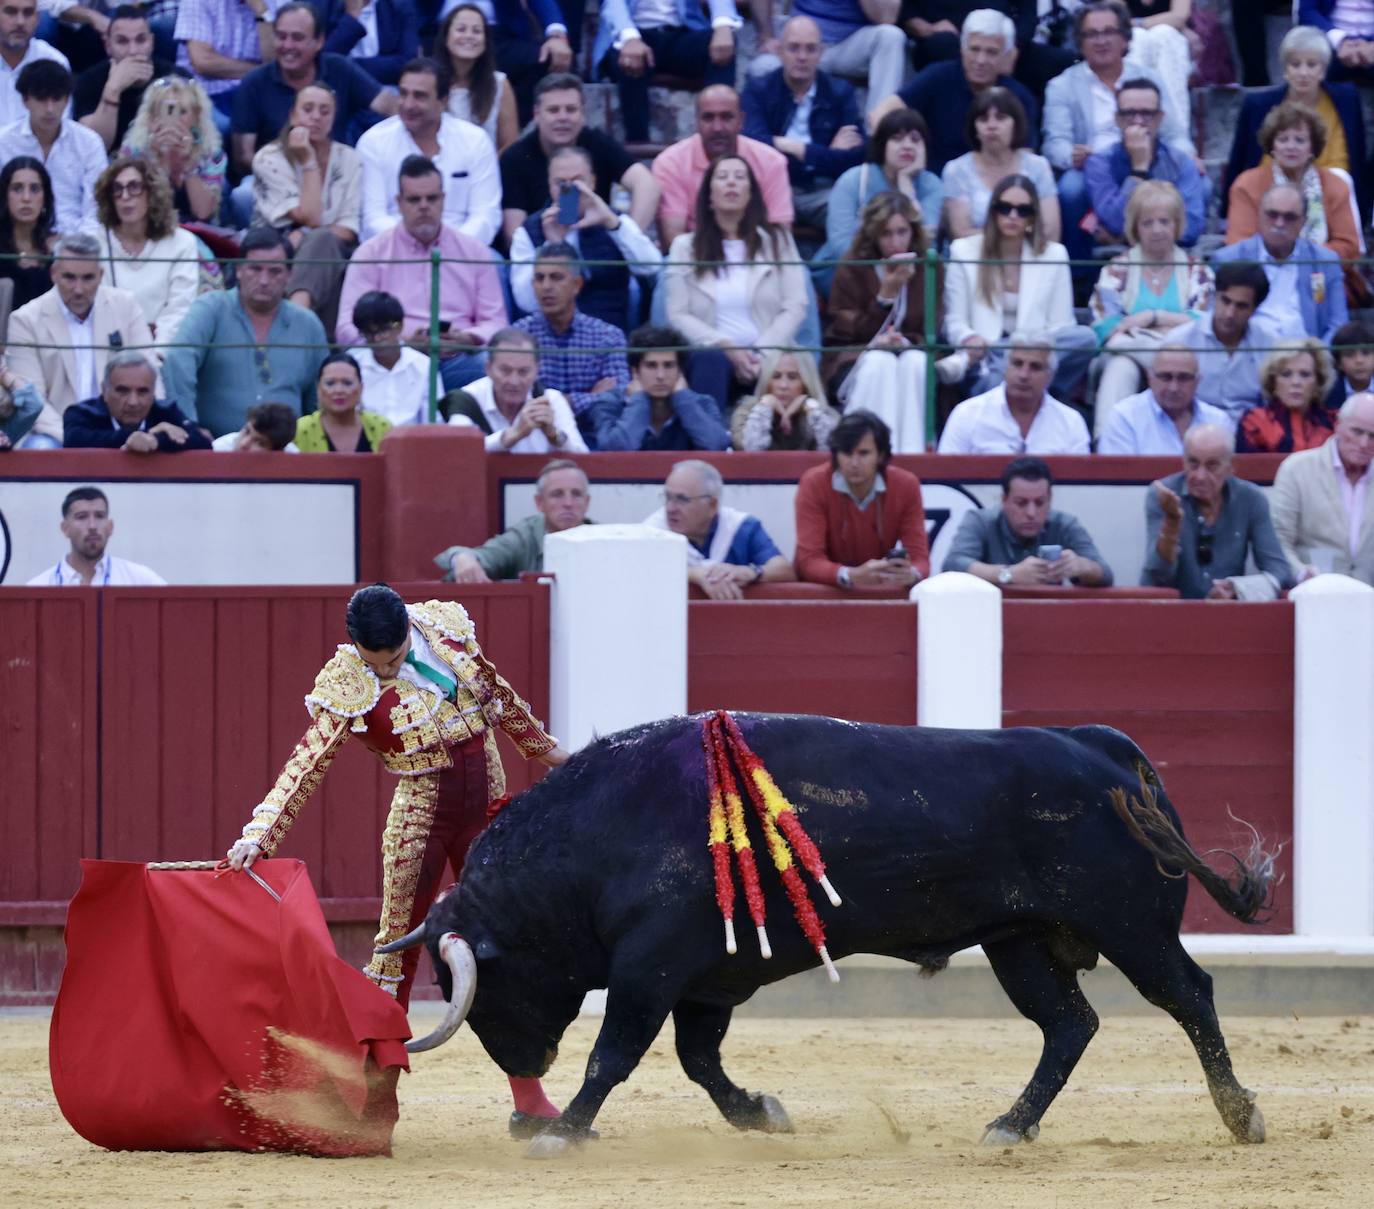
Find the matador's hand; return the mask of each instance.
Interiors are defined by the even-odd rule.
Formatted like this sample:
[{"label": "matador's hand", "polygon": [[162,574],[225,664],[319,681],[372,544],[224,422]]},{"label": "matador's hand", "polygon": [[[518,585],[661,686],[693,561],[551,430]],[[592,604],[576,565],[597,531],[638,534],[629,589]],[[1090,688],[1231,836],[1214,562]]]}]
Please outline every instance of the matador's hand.
[{"label": "matador's hand", "polygon": [[567,762],[570,758],[571,753],[559,745],[537,757],[539,761],[549,767],[557,767]]},{"label": "matador's hand", "polygon": [[228,850],[227,857],[229,867],[233,870],[238,871],[251,866],[263,855],[262,850],[258,844],[246,839],[240,839]]}]

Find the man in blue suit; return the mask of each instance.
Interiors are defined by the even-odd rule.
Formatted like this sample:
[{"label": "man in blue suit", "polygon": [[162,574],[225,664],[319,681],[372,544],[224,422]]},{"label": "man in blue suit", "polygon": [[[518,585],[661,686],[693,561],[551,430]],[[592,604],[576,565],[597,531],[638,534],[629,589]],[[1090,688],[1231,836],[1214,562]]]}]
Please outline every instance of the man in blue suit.
[{"label": "man in blue suit", "polygon": [[819,26],[810,17],[796,16],[784,25],[780,40],[781,67],[762,76],[751,77],[741,98],[745,115],[744,134],[786,155],[797,220],[809,226],[824,228],[829,190],[841,174],[864,160],[866,141],[853,87],[819,68],[824,46]]},{"label": "man in blue suit", "polygon": [[1269,293],[1256,313],[1258,318],[1271,319],[1291,328],[1294,314],[1300,315],[1305,334],[1330,344],[1336,329],[1347,322],[1348,310],[1339,257],[1327,248],[1300,236],[1305,212],[1302,193],[1289,183],[1270,187],[1261,200],[1257,234],[1218,251],[1213,258],[1218,264],[1230,261],[1252,261],[1261,264],[1270,283]]},{"label": "man in blue suit", "polygon": [[719,84],[735,86],[735,32],[742,24],[734,0],[709,0],[709,19],[700,0],[601,0],[599,33],[592,57],[602,75],[617,82],[627,142],[647,142],[649,135],[649,80],[657,72],[703,80],[703,86]]},{"label": "man in blue suit", "polygon": [[[375,80],[384,85],[398,85],[401,67],[419,54],[419,36],[418,19],[411,0],[330,0],[324,11],[324,23],[327,34],[323,52],[350,57]],[[367,48],[372,53],[363,53],[370,26],[374,44]],[[372,11],[369,18],[367,11],[370,3]]]}]

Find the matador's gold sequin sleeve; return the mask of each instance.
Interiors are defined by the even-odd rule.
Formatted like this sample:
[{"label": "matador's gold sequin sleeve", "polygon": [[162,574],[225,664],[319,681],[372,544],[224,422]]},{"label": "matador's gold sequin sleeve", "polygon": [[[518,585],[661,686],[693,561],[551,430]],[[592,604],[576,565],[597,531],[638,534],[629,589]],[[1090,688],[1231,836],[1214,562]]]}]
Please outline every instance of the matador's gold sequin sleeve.
[{"label": "matador's gold sequin sleeve", "polygon": [[542,724],[533,714],[530,706],[499,673],[482,652],[475,640],[468,640],[467,650],[481,668],[491,687],[493,701],[488,713],[499,713],[499,717],[494,719],[512,740],[523,757],[527,759],[538,757],[558,746],[558,740],[547,733]]},{"label": "matador's gold sequin sleeve", "polygon": [[275,784],[262,803],[255,808],[252,818],[242,831],[243,837],[257,844],[267,856],[271,856],[305,804],[318,786],[335,754],[350,735],[350,720],[321,710],[286,763]]}]

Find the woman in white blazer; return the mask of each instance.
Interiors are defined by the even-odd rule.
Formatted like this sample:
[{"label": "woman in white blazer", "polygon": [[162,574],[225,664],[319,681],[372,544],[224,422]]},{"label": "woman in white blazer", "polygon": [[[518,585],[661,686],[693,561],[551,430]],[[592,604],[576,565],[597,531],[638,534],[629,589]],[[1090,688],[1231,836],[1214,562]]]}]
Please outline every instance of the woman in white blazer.
[{"label": "woman in white blazer", "polygon": [[945,281],[945,319],[947,340],[968,357],[967,392],[975,395],[995,388],[1003,381],[1006,358],[1005,339],[1017,330],[1048,331],[1053,339],[1058,364],[1049,391],[1062,401],[1083,376],[1098,344],[1093,329],[1075,322],[1071,279],[1064,245],[1044,239],[1037,189],[1029,178],[1015,173],[1002,179],[992,192],[982,233],[958,239],[951,243]]},{"label": "woman in white blazer", "polygon": [[682,332],[697,350],[689,359],[688,380],[693,389],[714,396],[728,416],[730,404],[756,386],[764,353],[793,344],[808,312],[809,296],[806,271],[789,232],[769,222],[758,185],[748,164],[736,156],[724,156],[709,166],[698,192],[694,231],[678,236],[671,245],[664,275],[668,323]]}]

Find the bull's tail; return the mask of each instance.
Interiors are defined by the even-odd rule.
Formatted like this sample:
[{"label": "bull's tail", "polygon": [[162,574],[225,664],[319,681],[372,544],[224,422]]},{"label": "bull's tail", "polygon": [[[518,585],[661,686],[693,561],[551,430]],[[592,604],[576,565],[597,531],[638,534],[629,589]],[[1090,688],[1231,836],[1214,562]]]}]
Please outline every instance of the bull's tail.
[{"label": "bull's tail", "polygon": [[[1201,855],[1190,845],[1169,815],[1160,807],[1154,774],[1143,766],[1139,770],[1141,795],[1139,799],[1120,788],[1112,788],[1110,795],[1114,807],[1132,837],[1154,856],[1158,868],[1164,876],[1179,877],[1192,873],[1216,902],[1233,917],[1244,923],[1255,923],[1271,905],[1276,879],[1275,864],[1279,851],[1267,851],[1258,832],[1246,823],[1253,837],[1249,851],[1243,855],[1222,848]],[[1205,858],[1219,854],[1234,863],[1237,874],[1232,880],[1209,866]]]}]

